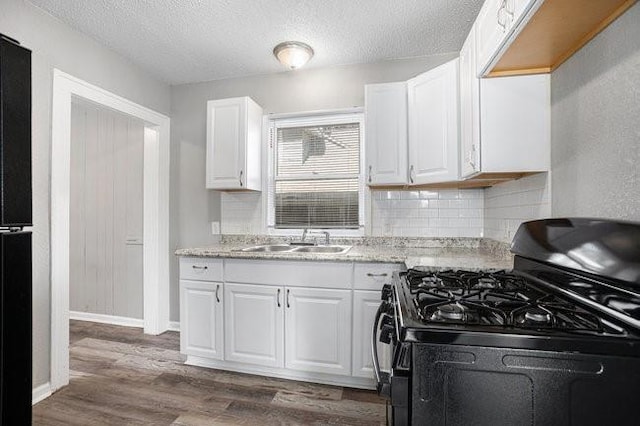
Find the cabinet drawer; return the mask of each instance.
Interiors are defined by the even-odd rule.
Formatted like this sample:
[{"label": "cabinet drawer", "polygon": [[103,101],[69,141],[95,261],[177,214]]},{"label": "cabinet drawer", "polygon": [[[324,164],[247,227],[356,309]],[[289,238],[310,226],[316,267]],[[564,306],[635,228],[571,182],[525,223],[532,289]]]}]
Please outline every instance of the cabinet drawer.
[{"label": "cabinet drawer", "polygon": [[345,262],[276,261],[262,260],[227,259],[225,265],[225,282],[260,284],[301,287],[338,288],[351,288],[351,282],[352,264]]},{"label": "cabinet drawer", "polygon": [[223,274],[222,263],[222,259],[200,258],[180,258],[180,279],[184,280],[215,281],[222,281]]},{"label": "cabinet drawer", "polygon": [[403,264],[389,264],[367,263],[356,263],[354,269],[354,288],[361,290],[380,290],[384,284],[391,283],[392,275],[394,271],[399,271],[403,269]]}]

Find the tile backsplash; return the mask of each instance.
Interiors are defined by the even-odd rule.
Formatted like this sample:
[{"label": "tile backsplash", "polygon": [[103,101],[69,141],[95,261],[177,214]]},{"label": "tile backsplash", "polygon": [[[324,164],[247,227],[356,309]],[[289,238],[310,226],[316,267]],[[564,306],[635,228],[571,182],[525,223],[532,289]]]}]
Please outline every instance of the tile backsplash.
[{"label": "tile backsplash", "polygon": [[484,190],[484,237],[510,243],[518,227],[523,221],[551,217],[550,192],[550,178],[549,173],[541,173],[517,180],[506,182]]},{"label": "tile backsplash", "polygon": [[221,192],[221,234],[264,234],[262,216],[262,197],[260,192]]},{"label": "tile backsplash", "polygon": [[[374,191],[370,193],[371,201],[369,216],[371,222],[368,235],[378,237],[485,237],[504,242],[510,242],[520,223],[527,220],[549,217],[551,213],[550,198],[550,181],[548,173],[543,173],[483,189],[448,190],[426,191]],[[221,221],[221,234],[265,234],[262,213],[262,193],[234,193],[221,193],[222,214]]]},{"label": "tile backsplash", "polygon": [[467,190],[411,191],[376,191],[371,193],[371,236],[434,237],[483,237],[483,220],[484,194],[482,189]]}]

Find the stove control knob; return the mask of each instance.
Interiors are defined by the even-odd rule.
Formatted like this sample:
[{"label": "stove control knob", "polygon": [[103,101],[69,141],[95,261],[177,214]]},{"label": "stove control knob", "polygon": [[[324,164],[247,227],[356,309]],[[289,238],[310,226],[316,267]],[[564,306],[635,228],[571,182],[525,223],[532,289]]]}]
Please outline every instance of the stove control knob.
[{"label": "stove control knob", "polygon": [[393,338],[394,338],[395,330],[394,326],[389,324],[383,324],[382,329],[380,335],[380,341],[387,344],[390,344]]},{"label": "stove control knob", "polygon": [[391,284],[384,284],[382,288],[381,300],[391,300],[392,296],[392,288]]}]

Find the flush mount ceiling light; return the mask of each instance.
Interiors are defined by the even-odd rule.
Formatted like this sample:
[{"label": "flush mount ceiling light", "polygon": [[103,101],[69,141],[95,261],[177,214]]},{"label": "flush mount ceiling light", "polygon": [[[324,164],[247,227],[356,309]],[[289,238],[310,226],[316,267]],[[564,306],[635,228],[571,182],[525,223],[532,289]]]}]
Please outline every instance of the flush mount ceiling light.
[{"label": "flush mount ceiling light", "polygon": [[284,65],[293,70],[301,67],[304,65],[313,57],[314,53],[313,49],[305,43],[293,41],[287,41],[279,44],[274,48],[273,52],[276,58]]}]

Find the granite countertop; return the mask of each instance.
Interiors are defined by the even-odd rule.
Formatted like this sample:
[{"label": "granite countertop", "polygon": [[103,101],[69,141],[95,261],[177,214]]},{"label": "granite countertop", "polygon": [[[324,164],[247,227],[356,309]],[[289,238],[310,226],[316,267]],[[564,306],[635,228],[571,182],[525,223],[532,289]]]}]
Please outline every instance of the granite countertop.
[{"label": "granite countertop", "polygon": [[297,253],[287,252],[242,252],[243,248],[263,244],[270,244],[282,242],[265,237],[225,236],[224,241],[207,247],[197,248],[185,248],[177,250],[175,255],[185,257],[234,258],[255,259],[327,261],[340,262],[367,262],[404,263],[407,268],[415,268],[439,270],[447,269],[489,270],[511,269],[513,265],[513,257],[508,250],[508,245],[492,240],[477,238],[396,238],[374,237],[355,239],[332,239],[332,244],[353,246],[346,254]]}]

